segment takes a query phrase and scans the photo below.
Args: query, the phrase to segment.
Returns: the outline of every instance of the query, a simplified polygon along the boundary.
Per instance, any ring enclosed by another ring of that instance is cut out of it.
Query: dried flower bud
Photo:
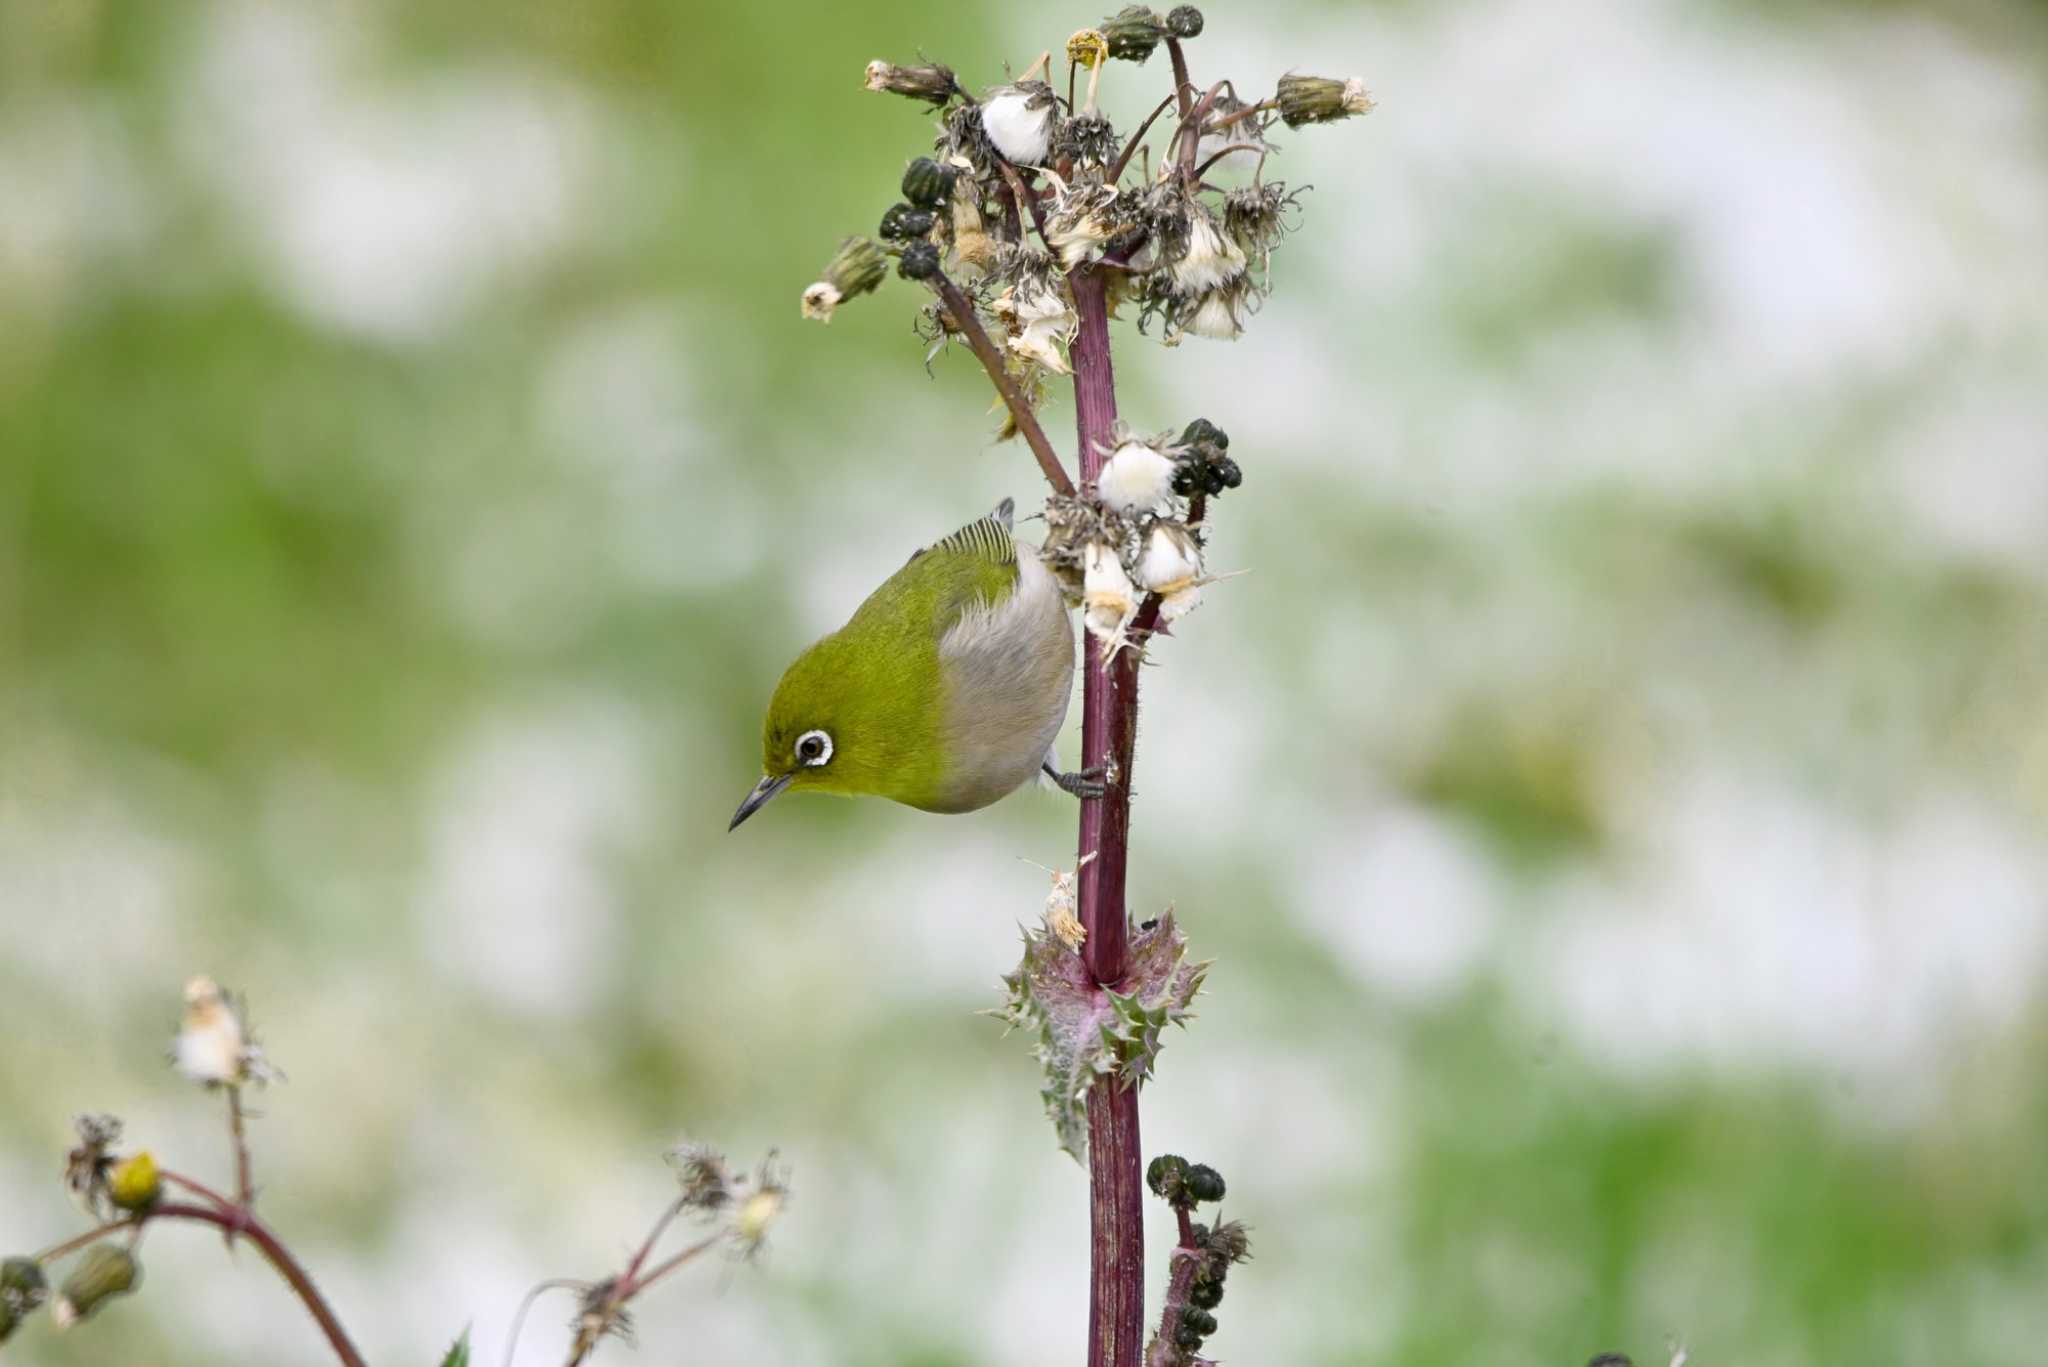
[[[1242,307],[1249,293],[1241,278],[1235,282],[1207,290],[1194,301],[1192,306],[1183,310],[1179,322],[1183,330],[1194,335],[1220,340],[1233,340],[1242,333]]]
[[[953,187],[957,174],[954,167],[943,165],[929,157],[919,157],[910,163],[901,182],[902,193],[912,204],[929,209],[935,209],[945,202]]]
[[[1104,20],[1099,27],[1107,41],[1109,57],[1138,63],[1146,62],[1167,32],[1166,23],[1156,11],[1141,5],[1128,5],[1114,17]]]
[[[1219,1172],[1209,1165],[1195,1165],[1188,1170],[1186,1181],[1187,1191],[1197,1203],[1212,1203],[1221,1201],[1225,1193],[1225,1182]]]
[[[936,218],[931,210],[915,207],[907,203],[897,203],[885,212],[878,226],[877,235],[885,240],[900,241],[924,237],[930,232]]]
[[[1188,1298],[1190,1304],[1203,1309],[1212,1309],[1219,1305],[1224,1295],[1225,1284],[1221,1281],[1196,1281],[1190,1288]]]
[[[980,107],[982,126],[997,152],[1015,165],[1037,166],[1045,161],[1051,146],[1058,105],[1051,87],[1043,81],[1026,81],[992,88]]]
[[[1331,122],[1367,113],[1375,106],[1359,78],[1344,80],[1289,74],[1279,79],[1276,96],[1284,122],[1291,128],[1311,123]]]
[[[1174,1339],[1176,1345],[1183,1349],[1192,1350],[1200,1347],[1203,1341],[1203,1336],[1190,1326],[1183,1323],[1176,1327]]]
[[[1204,1260],[1203,1272],[1209,1280],[1222,1280],[1230,1265],[1249,1260],[1249,1235],[1241,1222],[1227,1221],[1218,1223],[1213,1229],[1199,1225],[1195,1226],[1197,1241],[1203,1250]]]
[[[926,101],[936,106],[945,104],[958,88],[952,71],[943,65],[901,66],[879,60],[867,64],[864,85],[868,91],[891,93]]]
[[[993,310],[1010,334],[1006,345],[1013,352],[1057,374],[1070,374],[1070,367],[1062,348],[1070,342],[1078,327],[1078,316],[1059,289],[1022,275],[1017,283],[997,298]]]
[[[1204,19],[1201,11],[1193,5],[1180,5],[1172,9],[1167,16],[1166,26],[1169,33],[1177,39],[1190,39],[1200,36],[1204,27]]]
[[[108,1151],[120,1138],[124,1124],[116,1117],[103,1114],[79,1115],[74,1122],[80,1143],[66,1156],[65,1185],[92,1212],[101,1213],[105,1201],[108,1174],[114,1162]]]
[[[47,1295],[47,1286],[41,1266],[35,1259],[24,1257],[11,1257],[0,1263],[0,1343],[4,1343],[16,1328],[42,1304]]]
[[[870,239],[854,236],[842,241],[835,256],[827,265],[821,279],[806,288],[802,297],[802,317],[828,323],[837,306],[846,300],[877,288],[886,275],[886,261],[880,248]]]
[[[915,280],[929,280],[940,272],[941,263],[938,248],[930,242],[919,240],[905,246],[898,260],[898,272],[903,278]]]
[[[1083,601],[1085,622],[1090,633],[1120,646],[1122,629],[1137,608],[1136,590],[1114,547],[1101,542],[1091,542],[1083,549]]]
[[[1216,1332],[1218,1322],[1215,1316],[1200,1308],[1191,1306],[1183,1310],[1180,1322],[1201,1337],[1206,1337]]]
[[[1223,221],[1225,233],[1248,255],[1266,259],[1287,231],[1282,212],[1295,204],[1294,198],[1287,193],[1283,184],[1275,182],[1231,189],[1225,196]]]
[[[1133,579],[1146,589],[1164,594],[1169,594],[1191,586],[1202,574],[1202,563],[1200,545],[1194,533],[1183,523],[1160,521],[1153,525],[1145,539],[1135,567]]]
[[[115,1165],[110,1174],[108,1188],[112,1202],[118,1208],[132,1212],[148,1211],[160,1200],[163,1188],[159,1168],[151,1153],[145,1150]]]
[[[1129,439],[1117,446],[1105,463],[1098,478],[1098,494],[1106,505],[1126,514],[1155,508],[1172,494],[1176,463],[1154,444]]]
[[[140,1265],[128,1250],[101,1243],[90,1248],[63,1284],[52,1308],[52,1316],[58,1328],[63,1329],[91,1316],[106,1302],[135,1288],[142,1277]]]

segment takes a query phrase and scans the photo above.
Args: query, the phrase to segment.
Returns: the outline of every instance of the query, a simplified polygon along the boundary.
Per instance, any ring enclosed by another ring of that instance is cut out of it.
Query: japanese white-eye
[[[916,554],[859,606],[845,626],[812,645],[787,669],[773,695],[763,725],[763,776],[735,814],[733,828],[785,790],[879,796],[931,812],[958,813],[985,807],[1045,771],[1077,796],[1100,795],[1095,774],[1061,775],[1050,762],[1052,745],[1067,713],[1075,664],[1073,627],[1059,585],[1031,548],[1013,539],[1011,501],[1006,499],[991,513]]]

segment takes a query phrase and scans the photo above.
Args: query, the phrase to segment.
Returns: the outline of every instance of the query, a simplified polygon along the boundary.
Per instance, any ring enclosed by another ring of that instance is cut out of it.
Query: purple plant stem
[[[1136,651],[1125,649],[1106,662],[1100,642],[1084,633],[1083,766],[1105,766],[1110,782],[1106,796],[1081,803],[1079,915],[1085,931],[1084,954],[1097,983],[1120,986],[1128,970],[1128,923],[1125,902],[1129,800],[1137,701]],[[1088,1101],[1091,1229],[1090,1367],[1137,1367],[1142,1347],[1144,1301],[1143,1222],[1137,1087],[1106,1076],[1093,1083]],[[1107,319],[1106,274],[1082,268],[1069,277],[1080,325],[1070,350],[1074,374],[1082,485],[1098,480],[1117,416]]]
[[[281,1240],[261,1221],[245,1208],[224,1211],[206,1206],[162,1202],[143,1218],[150,1220],[186,1220],[214,1225],[228,1235],[244,1235],[254,1242],[281,1277],[286,1281],[320,1328],[337,1360],[347,1367],[365,1367],[364,1359],[354,1346],[340,1322],[309,1275]]]

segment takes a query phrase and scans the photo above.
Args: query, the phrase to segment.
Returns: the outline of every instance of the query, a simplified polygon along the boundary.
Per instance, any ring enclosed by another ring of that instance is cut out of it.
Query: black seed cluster
[[[898,271],[903,278],[915,280],[925,280],[937,275],[940,269],[940,257],[938,248],[928,241],[918,240],[905,246],[899,258]]]
[[[1174,476],[1173,488],[1177,494],[1190,497],[1198,494],[1213,497],[1228,489],[1237,488],[1243,480],[1240,468],[1228,455],[1229,437],[1205,419],[1198,418],[1189,424],[1179,442],[1186,452],[1179,461]]]

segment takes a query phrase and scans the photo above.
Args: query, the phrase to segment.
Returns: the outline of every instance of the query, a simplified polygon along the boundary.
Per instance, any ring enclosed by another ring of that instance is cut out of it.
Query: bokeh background
[[[902,282],[809,326],[795,303],[841,233],[868,229],[930,133],[918,108],[858,89],[867,60],[927,53],[986,83],[1099,15],[1021,5],[4,1],[0,49],[0,1244],[26,1250],[79,1227],[56,1180],[74,1112],[111,1109],[169,1163],[225,1174],[217,1108],[164,1067],[182,980],[204,970],[245,991],[283,1069],[255,1132],[263,1199],[379,1363],[425,1362],[468,1321],[489,1362],[527,1285],[615,1266],[670,1191],[660,1152],[683,1134],[790,1163],[796,1198],[763,1266],[705,1270],[643,1306],[644,1362],[1026,1365],[1077,1359],[1085,1323],[1085,1177],[1054,1148],[1025,1044],[982,1017],[1074,829],[1066,798],[1026,793],[973,817],[797,799],[726,835],[756,768],[758,711],[783,663],[920,545],[1036,480],[1022,450],[993,446],[985,380],[960,351],[924,371]],[[1275,175],[1314,187],[1264,313],[1235,345],[1118,336],[1124,414],[1144,430],[1217,421],[1248,474],[1214,519],[1219,585],[1147,675],[1132,883],[1138,909],[1175,904],[1213,970],[1200,1022],[1172,1041],[1144,1107],[1147,1144],[1215,1162],[1258,1240],[1210,1348],[1235,1363],[1576,1364],[1604,1348],[1704,1364],[2039,1364],[2048,1335],[2048,14],[2035,4],[1472,0],[1453,4],[1212,4],[1192,69],[1260,91],[1291,66],[1364,76],[1382,106],[1364,121],[1281,136]],[[318,1362],[312,1330],[254,1256],[160,1229],[142,1295],[61,1340],[38,1325],[4,1350],[27,1364]],[[1167,86],[1165,60],[1110,69],[1104,102],[1128,126]],[[568,1303],[538,1313],[520,1361],[559,1361]],[[1071,400],[1053,395],[1047,427],[1070,445]]]

